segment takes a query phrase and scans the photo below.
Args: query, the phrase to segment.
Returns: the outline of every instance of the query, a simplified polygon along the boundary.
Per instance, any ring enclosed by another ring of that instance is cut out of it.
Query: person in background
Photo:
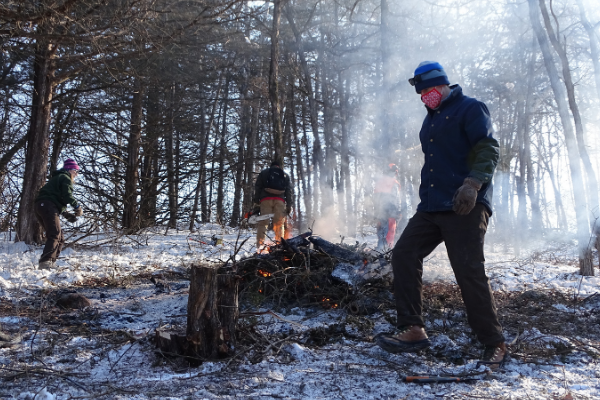
[[[395,164],[390,164],[383,169],[381,175],[376,178],[374,190],[375,215],[377,226],[377,235],[378,239],[377,250],[382,250],[393,247],[396,230],[396,224],[400,214],[398,205],[400,185],[397,179],[398,170]]]
[[[64,244],[64,237],[61,228],[59,216],[65,211],[68,205],[72,206],[76,216],[81,216],[83,212],[81,206],[73,196],[73,184],[80,170],[80,168],[73,159],[69,158],[63,162],[62,168],[52,173],[51,178],[40,190],[35,200],[35,204],[34,208],[36,217],[46,233],[46,243],[39,261],[38,269],[45,270],[55,267],[55,263],[61,252]]]
[[[375,340],[380,347],[393,353],[418,351],[430,345],[422,315],[422,285],[423,261],[440,243],[445,242],[449,259],[466,307],[468,322],[478,339],[485,346],[481,364],[488,364],[491,369],[497,369],[507,358],[507,350],[488,277],[485,272],[484,239],[492,209],[492,177],[499,158],[499,143],[493,136],[492,123],[488,109],[484,103],[464,95],[459,85],[451,85],[443,68],[438,62],[426,61],[420,64],[409,81],[415,88],[426,108],[426,114],[420,133],[420,140],[425,160],[422,169],[419,193],[421,201],[415,214],[408,223],[392,252],[392,265],[394,276],[394,291],[399,332],[394,335],[378,335]]]
[[[277,161],[273,161],[270,167],[263,170],[258,176],[255,185],[254,198],[255,208],[260,207],[260,215],[273,214],[273,228],[275,235],[275,240],[279,242],[284,235],[284,225],[286,216],[290,214],[293,206],[294,198],[294,194],[289,175],[281,169],[281,164]],[[263,220],[258,222],[257,231],[257,248],[260,250],[264,243],[269,220]]]

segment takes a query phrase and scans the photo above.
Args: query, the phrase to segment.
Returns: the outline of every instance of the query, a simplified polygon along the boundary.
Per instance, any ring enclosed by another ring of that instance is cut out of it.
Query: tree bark
[[[49,150],[49,134],[51,118],[51,110],[54,87],[53,79],[54,73],[52,62],[57,46],[40,40],[36,45],[33,70],[33,85],[32,108],[27,137],[27,142],[25,160],[25,169],[23,177],[23,186],[17,218],[16,235],[16,241],[23,241],[29,244],[36,243],[42,243],[41,229],[33,212],[35,199],[38,191],[43,185],[46,180]]]
[[[527,74],[528,78],[527,91],[525,98],[525,106],[523,122],[523,149],[527,174],[526,179],[527,191],[531,206],[531,227],[534,232],[541,232],[543,225],[543,221],[539,198],[539,185],[536,189],[536,180],[534,172],[534,165],[532,161],[531,146],[531,131],[530,127],[532,114],[534,109],[534,100],[533,95],[534,91],[535,57],[535,37],[532,38],[530,58],[527,64]]]
[[[594,75],[598,99],[600,102],[600,42],[594,28],[587,17],[585,9],[581,0],[575,0],[579,9],[581,22],[589,38],[591,59],[594,66]],[[597,218],[592,233],[596,235],[595,243],[594,244],[597,251],[599,264],[600,267],[600,222]]]
[[[341,135],[341,144],[340,157],[341,161],[340,170],[340,181],[339,196],[345,196],[345,207],[340,211],[343,213],[341,221],[346,230],[346,235],[354,236],[355,232],[355,215],[353,206],[350,167],[350,154],[349,141],[350,141],[348,128],[350,116],[348,109],[349,107],[348,95],[349,87],[348,76],[340,73],[339,78],[340,115]]]
[[[209,191],[206,184],[208,175],[207,172],[206,163],[209,145],[211,140],[211,134],[213,127],[219,101],[218,102],[222,88],[224,74],[222,73],[219,77],[218,83],[209,118],[209,122],[206,131],[206,141],[202,150],[201,157],[201,173],[199,178],[202,182],[201,189],[201,204],[202,222],[210,222],[211,212],[211,203],[208,198],[212,196],[212,167],[211,170],[211,183]],[[215,147],[213,144],[213,150]]]
[[[391,110],[393,109],[392,92],[394,85],[392,73],[395,67],[392,62],[392,57],[391,40],[393,33],[390,18],[391,14],[388,0],[380,0],[381,11],[380,32],[381,41],[380,46],[382,74],[379,103],[380,107],[380,141],[379,145],[380,153],[384,163],[395,163],[394,150],[397,146],[393,141],[394,136],[391,131],[391,119],[394,114]]]
[[[254,170],[256,162],[256,145],[258,142],[258,130],[261,106],[262,99],[257,99],[255,104],[251,107],[251,119],[249,136],[247,140],[247,149],[245,162],[244,181],[245,182],[244,189],[244,206],[247,210],[251,209],[253,203],[255,175],[254,174]]]
[[[279,34],[281,15],[281,11],[282,3],[286,0],[273,0],[274,7],[273,10],[273,24],[271,34],[271,56],[269,78],[269,97],[271,104],[271,112],[273,133],[274,145],[274,159],[278,161],[282,167],[284,159],[283,136],[281,118],[281,107],[279,97],[278,81],[279,77],[279,69],[278,65],[279,57]]]
[[[175,153],[174,126],[175,84],[171,83],[168,87],[166,93],[165,145],[165,149],[167,176],[168,200],[169,215],[168,228],[176,228],[177,224],[178,199],[177,192],[177,167],[175,161]]]
[[[299,140],[297,119],[295,98],[294,83],[290,87],[290,119],[295,152],[298,184],[302,191],[302,196],[298,195],[296,198],[297,203],[295,207],[297,218],[297,225],[300,231],[303,232],[307,226],[300,204],[300,198],[302,197],[305,201],[308,197],[307,187],[302,156],[302,148]],[[305,203],[305,209],[308,215],[309,210]]]
[[[143,152],[141,174],[140,178],[141,188],[139,217],[141,227],[147,227],[154,226],[156,222],[158,193],[159,171],[159,138],[161,130],[160,123],[160,116],[161,112],[158,85],[152,85],[147,97],[147,109],[146,132],[145,139],[142,144]]]
[[[137,194],[139,174],[138,170],[139,162],[139,155],[141,140],[141,127],[143,112],[143,103],[144,89],[141,78],[137,77],[134,84],[134,89],[131,112],[130,135],[128,140],[126,173],[125,180],[125,189],[123,203],[123,228],[129,232],[134,232],[137,228]]]
[[[227,128],[229,120],[227,115],[228,111],[229,101],[230,74],[228,72],[226,80],[222,112],[222,125],[219,137],[218,181],[217,190],[216,213],[216,219],[218,224],[225,225],[225,198],[224,189],[226,173],[225,174],[225,169],[227,150],[226,142],[228,129]]]
[[[585,134],[581,116],[575,95],[575,88],[566,51],[566,38],[564,43],[560,43],[559,37],[560,31],[554,32],[545,4],[545,0],[539,0],[540,7],[547,32],[553,46],[561,61],[563,80],[567,92],[568,102],[575,124],[575,133],[577,145],[587,179],[587,190],[589,194],[589,207],[593,210],[598,209],[599,203],[598,183],[595,172],[585,144]]]
[[[569,168],[574,192],[574,199],[577,227],[577,236],[579,252],[580,272],[583,275],[593,275],[594,271],[591,262],[591,250],[589,244],[590,234],[586,200],[584,196],[576,192],[584,188],[580,164],[580,160],[577,142],[570,119],[568,106],[565,100],[564,87],[561,86],[559,76],[550,49],[546,35],[540,21],[539,11],[540,3],[536,4],[536,0],[528,0],[529,6],[530,18],[540,46],[550,81],[554,94],[563,128],[563,132],[567,149],[569,164]]]
[[[234,228],[239,225],[243,212],[242,192],[244,185],[244,168],[245,164],[244,160],[246,152],[245,149],[246,140],[251,135],[251,111],[248,87],[248,83],[249,76],[247,68],[244,61],[242,68],[242,81],[240,86],[241,106],[241,123],[240,134],[238,138],[238,142],[237,157],[235,165],[235,174],[233,204],[231,217],[229,225]]]
[[[600,42],[593,26],[590,22],[587,16],[582,0],[576,0],[577,5],[579,9],[580,13],[581,22],[589,38],[590,46],[590,51],[591,59],[593,63],[594,67],[594,75],[596,86],[597,95],[600,101]]]
[[[195,224],[197,217],[198,208],[200,201],[201,188],[205,188],[205,176],[203,172],[205,168],[206,149],[209,141],[208,132],[206,128],[206,114],[204,110],[205,101],[203,99],[200,109],[200,123],[198,141],[199,150],[198,165],[199,165],[198,172],[198,177],[195,190],[194,200],[190,216],[190,221],[189,228],[190,232],[195,232]]]
[[[207,360],[216,360],[234,355],[236,347],[236,329],[239,312],[238,303],[238,281],[236,276],[224,274],[218,276],[216,268],[205,266],[192,266],[187,311],[187,325],[185,333],[180,330],[163,330],[157,329],[155,333],[156,346],[166,355],[173,356],[183,356],[191,361],[200,362]]]
[[[300,64],[303,76],[304,87],[306,91],[306,96],[308,100],[310,124],[313,136],[312,163],[306,163],[313,166],[312,175],[316,176],[318,170],[322,177],[326,176],[321,172],[325,170],[325,165],[322,153],[321,139],[319,133],[319,111],[315,93],[313,89],[313,77],[309,69],[304,50],[301,34],[296,25],[294,19],[293,10],[286,4],[286,17],[294,34],[298,55],[300,59]],[[310,211],[308,218],[310,219],[313,213],[312,206]],[[318,200],[318,195],[314,198],[316,207]],[[303,131],[306,133],[306,129]]]

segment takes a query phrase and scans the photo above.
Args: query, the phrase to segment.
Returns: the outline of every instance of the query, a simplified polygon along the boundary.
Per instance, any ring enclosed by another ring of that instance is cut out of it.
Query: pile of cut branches
[[[335,266],[335,260],[328,255],[315,252],[307,254],[299,254],[280,248],[272,248],[271,253],[258,255],[240,261],[237,265],[237,273],[241,276],[239,296],[242,303],[246,302],[250,305],[256,306],[267,305],[272,308],[279,309],[285,308],[319,306],[326,308],[334,308],[343,307],[353,301],[355,296],[351,287],[346,283],[334,278],[331,274]]]
[[[346,308],[357,313],[365,309],[363,289],[373,291],[372,284],[362,288],[354,287],[342,280],[331,275],[334,270],[340,263],[351,263],[359,268],[371,261],[372,255],[362,252],[356,252],[321,239],[305,238],[299,237],[269,248],[268,254],[257,254],[236,263],[236,272],[241,278],[239,296],[242,304],[250,306],[266,306],[276,309],[301,307]],[[309,247],[311,242],[317,244]]]

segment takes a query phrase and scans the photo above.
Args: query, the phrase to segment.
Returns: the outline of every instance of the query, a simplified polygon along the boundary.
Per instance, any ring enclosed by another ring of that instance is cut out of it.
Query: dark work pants
[[[492,345],[504,341],[489,280],[485,272],[483,248],[485,235],[489,219],[489,213],[484,205],[476,204],[475,208],[467,215],[461,216],[451,211],[426,213],[418,212],[411,218],[394,248],[392,254],[392,263],[394,275],[394,292],[396,301],[398,326],[415,325],[425,326],[422,316],[422,285],[423,259],[427,256],[443,241],[446,246],[450,262],[465,304],[469,324],[480,342],[486,345]]]
[[[46,243],[41,257],[39,262],[51,261],[55,261],[59,256],[64,244],[64,237],[60,226],[59,211],[55,204],[48,200],[40,200],[35,203],[35,212],[36,216],[46,233]]]

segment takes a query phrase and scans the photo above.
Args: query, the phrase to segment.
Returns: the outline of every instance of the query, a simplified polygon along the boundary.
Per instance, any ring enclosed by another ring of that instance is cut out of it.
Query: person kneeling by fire
[[[255,184],[254,199],[254,209],[252,214],[260,213],[263,216],[273,213],[273,228],[276,242],[280,242],[284,234],[284,225],[286,217],[291,213],[294,200],[294,196],[293,187],[289,175],[281,169],[281,163],[276,160],[272,162],[270,167],[263,170],[258,176]],[[269,219],[264,219],[257,222],[257,248],[259,252],[263,249],[267,228],[269,224]]]

